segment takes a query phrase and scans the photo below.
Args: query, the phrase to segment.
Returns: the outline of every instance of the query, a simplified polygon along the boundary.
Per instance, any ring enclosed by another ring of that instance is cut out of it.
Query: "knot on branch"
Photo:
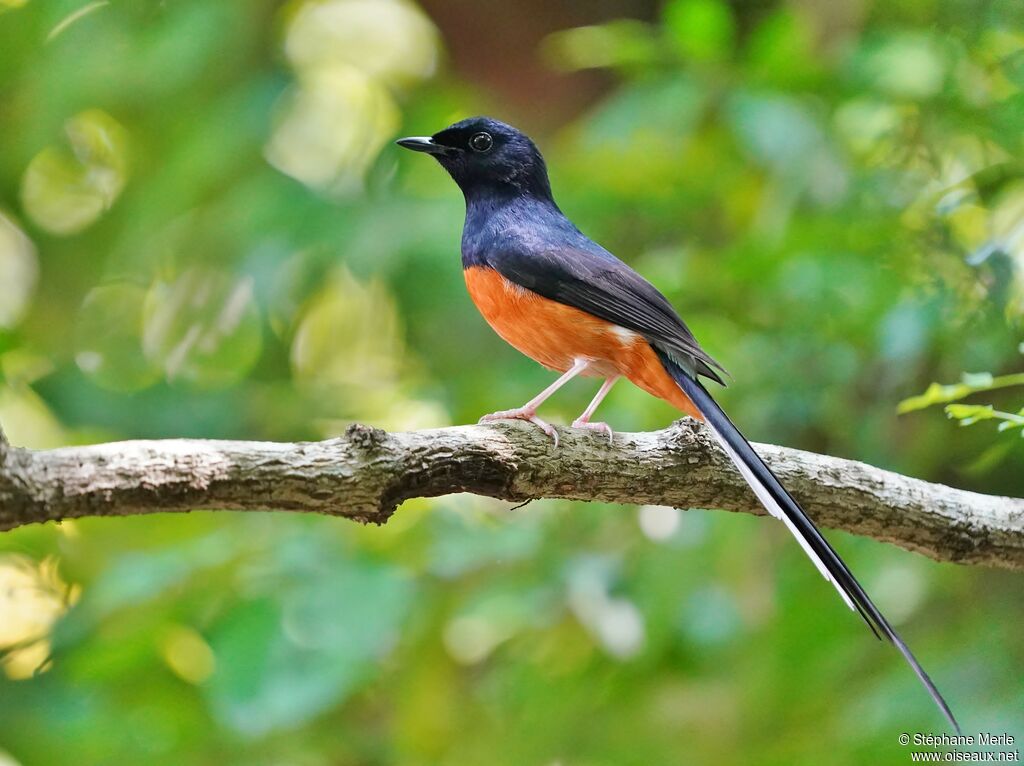
[[[345,436],[349,443],[358,449],[367,452],[374,452],[384,443],[387,437],[387,433],[381,429],[369,426],[359,423],[353,423],[346,428]]]
[[[674,451],[685,454],[687,464],[692,466],[707,462],[709,457],[717,454],[721,449],[707,427],[700,421],[688,416],[674,421],[667,431],[670,437],[670,443]]]

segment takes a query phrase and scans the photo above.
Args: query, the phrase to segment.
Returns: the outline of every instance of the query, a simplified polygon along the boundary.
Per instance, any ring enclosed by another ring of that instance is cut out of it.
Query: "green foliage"
[[[962,381],[958,384],[944,385],[932,383],[923,395],[907,398],[901,402],[898,409],[900,413],[904,413],[922,409],[935,404],[957,401],[977,392],[994,390],[1013,386],[1024,385],[1024,374],[1014,374],[999,376],[994,376],[989,373],[964,374]]]
[[[719,0],[676,0],[666,4],[664,11],[664,25],[678,51],[684,58],[700,61],[711,61],[724,59],[731,53],[735,40],[735,22],[727,5]]]
[[[983,420],[1001,419],[998,429],[1003,431],[1021,427],[1024,423],[1024,409],[1018,413],[1008,413],[995,410],[991,405],[973,405],[956,404],[945,407],[946,411],[949,416],[960,421],[962,425],[970,425]]]
[[[994,376],[989,373],[964,374],[962,383],[950,385],[931,384],[924,394],[903,400],[898,407],[899,412],[904,413],[925,408],[940,403],[954,402],[978,392],[990,391],[1017,386],[1024,386],[1024,374],[1012,374],[1000,376]],[[1024,408],[1019,412],[1013,413],[997,410],[991,405],[957,404],[947,404],[944,409],[949,417],[958,421],[964,426],[995,419],[999,421],[998,430],[1005,431],[1024,426]]]
[[[163,436],[301,440],[336,436],[353,420],[406,429],[464,422],[530,398],[551,375],[501,344],[468,303],[457,259],[462,200],[436,165],[388,146],[397,134],[430,132],[465,114],[493,113],[532,131],[547,154],[559,203],[583,229],[646,274],[677,305],[702,342],[735,376],[721,400],[751,438],[838,454],[978,490],[1022,495],[1024,442],[957,428],[927,412],[897,419],[893,412],[950,404],[954,418],[1019,426],[1020,357],[1023,306],[1024,7],[1017,1],[739,4],[710,0],[670,0],[654,21],[627,19],[551,31],[536,54],[562,71],[603,69],[604,95],[555,132],[538,129],[544,92],[504,60],[508,25],[549,18],[535,8],[483,2],[492,26],[452,23],[440,32],[418,7],[403,0],[323,0],[143,3],[0,0],[0,422],[13,443],[32,447]],[[510,515],[501,503],[455,497],[408,503],[383,529],[288,514],[153,516],[27,528],[0,537],[0,747],[18,764],[366,764],[903,763],[899,732],[939,730],[937,714],[897,655],[869,639],[777,524],[713,513],[538,502]],[[944,690],[968,730],[1020,731],[1022,646],[1013,616],[1024,607],[1016,574],[941,566],[889,546],[835,536],[837,546]],[[678,413],[624,385],[602,407],[602,417],[621,431],[662,427]],[[570,422],[594,391],[576,382],[545,409],[554,422]],[[490,63],[445,65],[447,40],[453,50],[498,51]],[[907,399],[967,368],[993,371]],[[516,83],[522,106],[493,83]],[[961,402],[986,391],[992,403]]]
[[[217,620],[208,633],[212,651],[220,663],[206,690],[213,713],[225,726],[251,737],[309,722],[350,695],[358,682],[373,676],[376,660],[391,651],[407,613],[412,589],[407,579],[392,568],[327,552],[313,559],[318,566],[289,561],[288,584],[267,597],[241,602]],[[317,544],[311,539],[304,539],[298,552],[306,559]]]

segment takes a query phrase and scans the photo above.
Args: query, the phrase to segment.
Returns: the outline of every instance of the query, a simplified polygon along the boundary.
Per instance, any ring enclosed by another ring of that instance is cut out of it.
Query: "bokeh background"
[[[298,440],[334,436],[355,420],[397,430],[453,424],[527,400],[552,377],[494,337],[465,297],[458,257],[463,199],[437,165],[391,145],[397,135],[430,133],[461,117],[487,112],[527,129],[546,150],[559,203],[582,228],[655,281],[736,380],[720,397],[751,438],[839,455],[962,487],[1024,496],[1024,441],[1019,430],[1024,309],[1024,9],[1019,0],[526,0],[346,0],[238,1],[0,0],[0,421],[14,444],[37,448],[129,438],[192,437]],[[3,764],[497,765],[907,763],[899,732],[943,731],[942,719],[896,652],[875,642],[806,561],[780,524],[716,512],[541,502],[510,514],[505,504],[469,497],[408,502],[383,529],[312,515],[201,513],[40,525],[0,535],[0,758]],[[1024,592],[1020,574],[937,563],[893,547],[833,532],[830,536],[945,692],[965,727],[1024,735]],[[622,385],[601,409],[619,431],[661,428],[677,416],[666,406]],[[570,421],[593,395],[593,384],[576,382],[544,409],[554,421]],[[953,414],[987,421],[964,429],[929,404],[993,386]],[[962,389],[934,388],[898,413],[899,402],[970,373]]]

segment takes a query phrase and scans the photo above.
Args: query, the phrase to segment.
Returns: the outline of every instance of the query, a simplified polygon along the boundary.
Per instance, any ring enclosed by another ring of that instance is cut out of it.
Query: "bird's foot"
[[[572,427],[596,431],[604,433],[608,435],[609,444],[614,444],[613,431],[611,427],[606,423],[602,422],[591,422],[587,420],[578,419],[572,422]]]
[[[517,409],[500,411],[486,415],[480,418],[479,422],[482,423],[513,419],[529,421],[542,429],[553,441],[556,448],[559,446],[559,437],[555,428],[543,420],[536,416],[534,411],[526,408],[521,408]]]

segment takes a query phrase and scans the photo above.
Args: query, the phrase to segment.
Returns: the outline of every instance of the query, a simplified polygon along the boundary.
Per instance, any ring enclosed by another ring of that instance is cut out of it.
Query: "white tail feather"
[[[825,579],[832,583],[850,609],[856,611],[856,608],[846,591],[838,584],[829,572],[825,565],[777,502],[757,478],[752,471],[729,444],[722,435],[710,422],[704,421],[720,445],[725,451],[762,504],[772,516],[784,522],[789,530]]]

